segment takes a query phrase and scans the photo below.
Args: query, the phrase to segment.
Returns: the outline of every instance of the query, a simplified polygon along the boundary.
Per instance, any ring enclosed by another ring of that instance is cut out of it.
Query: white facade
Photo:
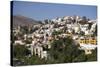
[[[17,44],[23,45],[26,44],[21,41],[23,40],[17,40],[13,43],[16,45]]]

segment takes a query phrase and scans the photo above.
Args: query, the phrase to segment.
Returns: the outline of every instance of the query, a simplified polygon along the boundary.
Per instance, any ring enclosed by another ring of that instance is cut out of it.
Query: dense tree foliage
[[[13,57],[17,58],[21,58],[29,54],[31,52],[23,45],[14,45],[13,48]]]
[[[73,62],[74,59],[79,56],[80,53],[81,55],[82,51],[78,50],[78,47],[74,44],[72,39],[69,37],[67,38],[62,38],[58,40],[55,40],[52,42],[52,46],[50,50],[50,54],[52,59],[58,63],[64,63],[69,62]]]
[[[58,35],[62,33],[62,30],[57,31],[53,30],[55,31],[52,33],[53,36]]]
[[[83,50],[79,50],[78,47],[79,46],[76,46],[73,40],[69,37],[67,38],[60,38],[59,40],[55,40],[52,42],[52,46],[50,50],[50,54],[51,56],[50,61],[52,58],[52,62],[57,63],[63,63],[76,62],[81,62],[92,61],[96,61],[97,59],[97,49],[93,50],[92,49],[92,54],[88,54],[87,56]]]

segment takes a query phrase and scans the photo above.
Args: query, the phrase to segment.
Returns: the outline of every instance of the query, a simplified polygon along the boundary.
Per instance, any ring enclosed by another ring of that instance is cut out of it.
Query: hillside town
[[[95,50],[97,47],[97,19],[93,20],[91,20],[84,16],[83,17],[77,16],[66,16],[62,17],[58,17],[54,19],[47,19],[43,21],[40,22],[42,23],[26,27],[24,26],[19,26],[15,28],[13,28],[12,35],[13,33],[13,38],[14,38],[12,42],[12,44],[13,46],[18,45],[24,45],[31,53],[26,56],[29,57],[30,57],[35,54],[37,56],[42,59],[45,58],[46,61],[49,56],[50,55],[48,51],[49,51],[50,48],[51,50],[51,44],[53,41],[54,40],[58,40],[62,38],[65,38],[70,37],[73,41],[75,46],[76,45],[77,45],[79,50],[81,50],[85,52],[85,55],[90,55],[92,54],[92,50]]]

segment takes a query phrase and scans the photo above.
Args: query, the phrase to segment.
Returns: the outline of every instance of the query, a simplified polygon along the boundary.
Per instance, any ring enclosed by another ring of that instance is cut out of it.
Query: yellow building
[[[97,43],[96,38],[92,37],[90,38],[88,38],[82,37],[84,38],[80,38],[79,43],[82,44],[89,44],[96,45],[96,41]]]
[[[89,39],[85,39],[85,43],[87,44],[90,43]]]
[[[95,38],[91,38],[89,41],[91,45],[92,44],[96,45],[96,39]]]
[[[83,44],[85,44],[85,39],[80,39],[80,43]]]
[[[85,54],[91,54],[92,53],[92,49],[93,51],[95,47],[96,49],[97,44],[96,46],[97,42],[96,37],[88,37],[82,36],[84,37],[80,37],[79,42],[81,50],[82,48],[85,52]],[[90,46],[92,47],[89,47]]]

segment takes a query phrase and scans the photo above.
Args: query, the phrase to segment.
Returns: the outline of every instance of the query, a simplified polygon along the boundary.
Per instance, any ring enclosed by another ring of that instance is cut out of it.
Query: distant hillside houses
[[[47,58],[48,56],[48,49],[52,48],[51,47],[50,42],[53,42],[51,41],[58,38],[56,37],[65,37],[69,36],[75,41],[75,45],[79,45],[77,44],[81,45],[79,47],[80,50],[84,50],[85,52],[85,54],[90,54],[93,52],[90,50],[94,50],[97,46],[97,20],[89,20],[89,19],[85,17],[73,16],[66,16],[62,18],[51,19],[51,20],[48,19],[44,21],[42,21],[42,24],[37,24],[32,26],[32,27],[33,28],[27,27],[28,29],[23,28],[22,29],[19,25],[18,28],[14,28],[13,30],[14,42],[13,44],[15,45],[19,44],[22,45],[24,44],[26,46],[31,46],[27,48],[30,49],[31,53],[32,56],[33,54],[34,52],[35,54],[36,55],[41,58]],[[29,29],[30,28],[31,32],[30,34],[30,32],[26,33]]]

